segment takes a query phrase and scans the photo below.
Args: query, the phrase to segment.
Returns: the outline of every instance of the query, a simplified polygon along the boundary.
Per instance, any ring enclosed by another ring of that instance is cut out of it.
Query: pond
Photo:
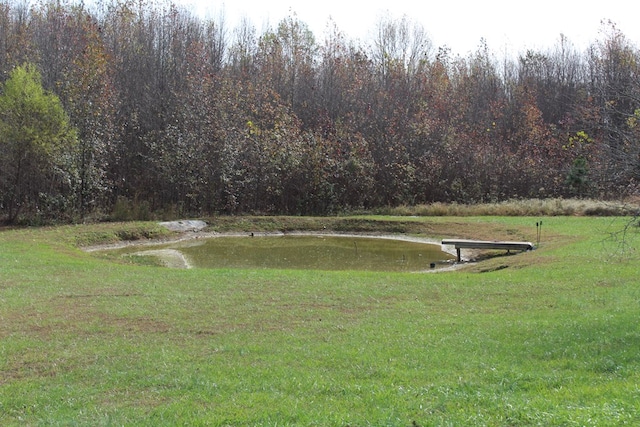
[[[397,271],[413,272],[422,271],[451,265],[455,258],[452,254],[442,251],[440,245],[418,241],[390,238],[352,236],[318,235],[258,235],[254,236],[222,236],[209,238],[193,239],[149,247],[132,247],[118,250],[123,254],[141,256],[158,256],[166,265],[175,267],[214,268],[289,269],[333,270]]]

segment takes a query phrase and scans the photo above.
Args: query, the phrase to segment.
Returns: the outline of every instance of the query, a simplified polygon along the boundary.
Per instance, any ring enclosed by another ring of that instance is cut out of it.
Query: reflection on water
[[[394,239],[346,236],[313,236],[287,235],[282,236],[230,237],[218,237],[185,241],[164,245],[159,248],[177,251],[183,254],[189,265],[198,268],[259,268],[337,270],[402,271],[420,271],[432,269],[432,263],[437,267],[448,265],[455,257],[442,251],[440,245]],[[134,249],[130,248],[125,252],[144,255],[145,251],[139,247]],[[157,245],[153,250],[149,255],[159,254]]]

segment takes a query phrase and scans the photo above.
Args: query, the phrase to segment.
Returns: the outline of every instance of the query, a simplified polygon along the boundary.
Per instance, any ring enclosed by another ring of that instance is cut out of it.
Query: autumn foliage
[[[525,51],[516,58],[499,58],[483,43],[465,57],[454,55],[445,47],[434,47],[423,29],[406,18],[381,20],[374,38],[366,42],[349,41],[337,27],[315,35],[294,14],[261,34],[247,21],[232,29],[221,19],[208,21],[172,4],[117,0],[102,2],[98,8],[52,0],[29,7],[18,1],[0,3],[0,80],[7,81],[14,69],[25,64],[38,70],[44,91],[58,97],[77,136],[77,143],[28,161],[33,174],[38,162],[56,168],[54,175],[68,180],[62,185],[43,178],[11,184],[19,158],[3,154],[0,170],[0,218],[16,220],[17,207],[24,220],[70,220],[130,209],[144,215],[197,215],[223,213],[329,214],[354,209],[436,202],[488,202],[515,198],[576,197],[615,198],[637,193],[640,179],[640,52],[612,23],[604,23],[601,39],[580,52],[563,36],[547,51]],[[0,147],[4,154],[21,142],[1,134]]]

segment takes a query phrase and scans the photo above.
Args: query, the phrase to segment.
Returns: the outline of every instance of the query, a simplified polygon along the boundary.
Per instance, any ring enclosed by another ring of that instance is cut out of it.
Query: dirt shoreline
[[[183,232],[173,237],[166,237],[155,239],[149,239],[131,240],[81,247],[80,249],[86,252],[92,252],[105,250],[118,249],[134,246],[153,246],[197,239],[204,239],[220,237],[249,237],[272,236],[283,236],[287,235],[310,236],[351,237],[364,237],[397,240],[437,245],[441,245],[440,241],[436,239],[412,236],[384,233],[385,234],[369,233],[357,233],[315,232],[296,231],[290,232],[258,232],[254,233],[240,232],[204,232],[191,231],[187,232]],[[456,256],[456,251],[443,247],[442,250]]]

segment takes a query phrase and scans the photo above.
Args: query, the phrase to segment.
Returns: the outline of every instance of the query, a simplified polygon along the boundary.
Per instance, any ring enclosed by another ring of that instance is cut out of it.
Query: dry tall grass
[[[581,199],[528,199],[526,200],[513,200],[495,203],[473,204],[443,203],[434,203],[426,205],[392,207],[380,209],[375,213],[387,215],[414,216],[618,216],[637,215],[640,211],[640,200],[631,200],[619,202],[613,201],[604,201]]]

